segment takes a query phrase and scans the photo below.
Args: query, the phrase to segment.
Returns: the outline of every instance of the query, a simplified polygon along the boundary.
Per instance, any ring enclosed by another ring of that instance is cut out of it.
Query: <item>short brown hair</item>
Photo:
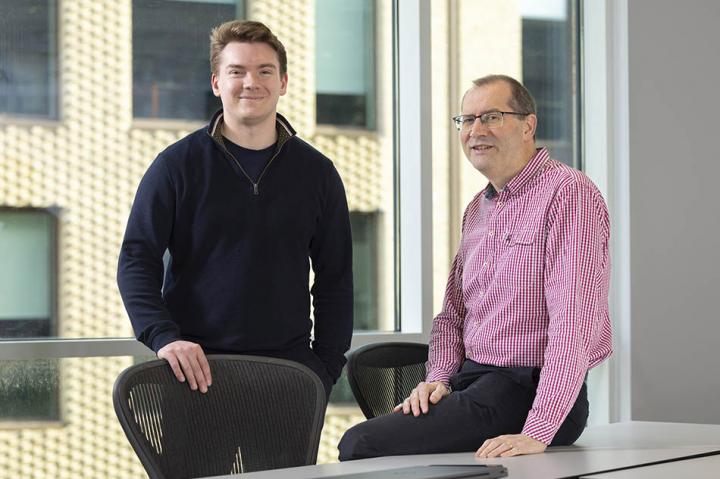
[[[210,60],[211,72],[217,74],[220,61],[220,55],[224,48],[231,42],[250,43],[264,43],[270,46],[277,54],[279,62],[281,76],[285,75],[287,71],[287,57],[285,48],[283,45],[267,26],[260,22],[254,21],[248,21],[234,20],[222,24],[214,28],[210,35]]]
[[[483,86],[497,82],[505,82],[511,88],[511,98],[508,105],[516,112],[527,114],[536,114],[536,102],[528,89],[515,79],[506,75],[494,74],[475,79],[472,83],[477,87]]]

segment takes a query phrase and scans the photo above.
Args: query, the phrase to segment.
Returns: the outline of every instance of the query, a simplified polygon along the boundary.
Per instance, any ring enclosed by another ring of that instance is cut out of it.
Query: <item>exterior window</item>
[[[46,210],[36,209],[13,208],[0,210],[0,258],[3,266],[0,270],[0,338],[47,337],[55,335],[55,307],[56,221],[54,216]]]
[[[133,0],[133,114],[135,118],[153,118],[195,120],[206,120],[221,107],[220,100],[212,94],[210,83],[208,40],[210,30],[221,23],[244,16],[244,2],[232,0],[189,1],[167,0]]]
[[[53,118],[57,118],[57,0],[3,0],[0,18],[0,114],[41,116]]]
[[[463,153],[457,135],[448,119],[459,112],[462,95],[471,86],[474,79],[493,74],[506,74],[521,81],[532,93],[537,103],[538,128],[536,134],[536,146],[548,148],[552,158],[577,168],[582,166],[580,142],[580,100],[581,68],[579,60],[580,45],[580,0],[520,0],[513,2],[490,0],[485,2],[450,2],[446,5],[432,3],[433,33],[431,53],[432,64],[433,167],[433,297],[434,311],[441,311],[450,266],[460,241],[462,216],[466,206],[486,184],[481,174],[472,166]]]
[[[0,339],[49,337],[55,335],[56,221],[54,215],[45,210],[19,209],[0,209],[0,262],[3,266],[0,270]],[[54,421],[59,419],[58,381],[59,373],[56,361],[0,361],[0,422]]]
[[[316,20],[316,79],[317,91],[316,118],[318,124],[375,129],[375,6],[373,0],[317,0]]]
[[[0,361],[0,424],[0,428],[9,423],[28,422],[43,422],[58,421],[60,417],[59,396],[59,363],[57,359],[52,360],[41,359],[37,360],[20,360]]]
[[[573,98],[575,91],[573,84],[573,44],[574,40],[573,31],[575,24],[567,14],[568,7],[561,4],[560,8],[532,12],[522,18],[523,70],[523,81],[536,98],[539,119],[537,137],[538,143],[547,145],[555,158],[573,166]]]
[[[379,270],[378,265],[379,257],[377,252],[380,239],[378,229],[379,223],[378,219],[379,213],[375,212],[368,213],[353,211],[350,215],[353,238],[353,269],[354,291],[354,330],[375,330],[379,329],[378,320],[378,296],[377,286],[379,282]]]

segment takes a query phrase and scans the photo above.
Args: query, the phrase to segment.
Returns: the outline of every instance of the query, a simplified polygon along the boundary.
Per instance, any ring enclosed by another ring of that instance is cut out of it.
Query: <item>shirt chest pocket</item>
[[[541,275],[543,266],[544,247],[542,237],[537,227],[523,226],[514,231],[506,233],[503,239],[502,251],[498,274],[501,276],[508,275],[513,284],[526,281],[533,282]],[[518,276],[518,272],[523,273]]]
[[[535,243],[538,235],[537,229],[530,227],[523,227],[514,232],[508,232],[504,237],[506,247],[526,246],[530,246]]]

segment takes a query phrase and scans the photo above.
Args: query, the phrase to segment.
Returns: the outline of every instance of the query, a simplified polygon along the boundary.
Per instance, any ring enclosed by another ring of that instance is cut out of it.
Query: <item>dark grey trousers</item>
[[[505,434],[517,434],[521,432],[535,396],[540,372],[539,368],[519,367],[503,368],[479,364],[467,359],[458,373],[451,377],[450,382],[453,392],[444,398],[436,405],[431,405],[428,413],[417,417],[399,412],[377,417],[354,426],[345,433],[338,446],[340,461],[381,456],[476,451],[486,439]],[[569,445],[575,442],[585,427],[589,411],[586,384],[582,388],[574,405],[550,445]]]

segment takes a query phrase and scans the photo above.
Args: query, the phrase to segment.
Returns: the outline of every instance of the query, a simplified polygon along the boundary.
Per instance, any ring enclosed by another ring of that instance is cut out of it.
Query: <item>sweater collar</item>
[[[285,117],[278,113],[276,113],[276,128],[278,135],[277,145],[278,149],[291,138],[296,135],[296,132]],[[221,130],[221,126],[223,122],[223,110],[219,109],[213,116],[206,130],[209,136],[210,136],[217,142],[222,145],[223,143]]]

